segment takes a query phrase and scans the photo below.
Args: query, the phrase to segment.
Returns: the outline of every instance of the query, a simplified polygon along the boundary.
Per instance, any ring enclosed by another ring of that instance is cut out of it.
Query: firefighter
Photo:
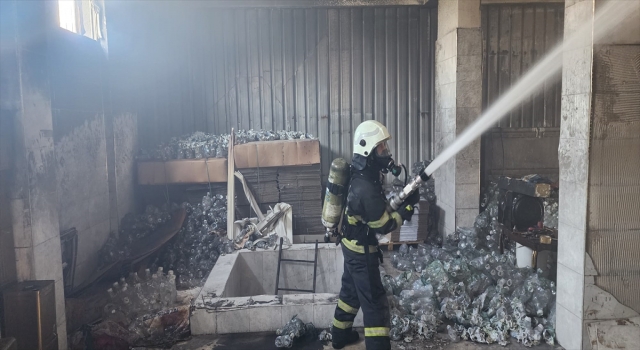
[[[391,137],[386,127],[377,121],[368,120],[360,124],[355,131],[351,176],[343,222],[342,250],[344,258],[344,270],[342,278],[342,285],[332,325],[332,344],[334,349],[339,349],[358,340],[359,334],[351,328],[359,308],[363,308],[365,342],[367,350],[390,349],[389,329],[390,325],[390,314],[388,302],[379,271],[379,265],[382,261],[382,254],[379,250],[376,234],[385,234],[402,225],[403,220],[410,220],[414,212],[413,206],[419,202],[419,191],[415,192],[404,201],[397,211],[387,212],[387,203],[382,184],[383,177],[394,164],[387,142]]]

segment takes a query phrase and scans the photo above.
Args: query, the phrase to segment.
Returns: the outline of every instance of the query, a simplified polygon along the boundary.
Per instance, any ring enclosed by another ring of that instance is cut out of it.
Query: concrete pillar
[[[438,38],[436,42],[435,83],[435,149],[436,155],[440,153],[474,120],[480,115],[482,106],[482,46],[480,0],[448,0],[438,2]],[[434,174],[436,181],[436,192],[441,213],[440,218],[440,233],[449,234],[453,232],[456,226],[471,226],[479,210],[480,178],[480,140],[476,140],[460,153],[446,163]]]
[[[634,59],[640,58],[640,2],[629,2],[629,12],[637,13],[603,41],[594,44],[592,36],[565,51],[563,59],[561,128],[559,147],[559,241],[557,281],[557,339],[566,350],[591,349],[587,323],[597,320],[635,316],[640,309],[638,266],[640,241],[640,220],[637,214],[640,179],[635,169],[640,169],[640,119],[638,115],[637,102],[640,95],[640,73]],[[602,2],[598,0],[567,1],[565,7],[565,38],[585,23],[591,23],[591,33],[599,29],[593,27],[594,12]],[[617,301],[624,301],[637,310],[621,306]]]
[[[11,186],[11,212],[18,280],[55,280],[55,289],[58,339],[60,349],[67,349],[65,309],[57,203],[51,101],[51,96],[47,66],[47,31],[55,23],[54,2],[30,1],[7,1],[3,6],[3,20],[9,20],[14,25],[5,27],[10,28],[12,39],[9,47],[3,47],[2,60],[10,65],[5,72],[17,72],[11,80],[3,81],[3,93],[7,88],[11,96],[2,102],[5,107],[9,106],[15,111],[13,121],[15,171]]]

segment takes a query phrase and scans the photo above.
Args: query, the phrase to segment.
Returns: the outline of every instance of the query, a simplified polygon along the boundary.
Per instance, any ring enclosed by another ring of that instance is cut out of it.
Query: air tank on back
[[[330,235],[336,233],[344,210],[344,201],[347,191],[350,173],[350,165],[342,158],[333,159],[330,170],[325,195],[322,212],[322,224],[326,227],[325,242],[330,241]]]

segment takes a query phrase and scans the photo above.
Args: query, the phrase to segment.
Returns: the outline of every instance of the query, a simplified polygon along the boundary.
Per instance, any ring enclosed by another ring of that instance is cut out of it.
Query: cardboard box
[[[196,183],[227,182],[227,160],[224,158],[211,158],[209,159],[201,159],[173,160],[165,162],[142,162],[138,163],[138,183],[142,185],[151,185],[181,183]]]
[[[235,167],[238,169],[246,168],[287,166],[320,164],[320,149],[319,140],[302,139],[304,140],[261,141],[253,142],[235,146],[234,151]]]

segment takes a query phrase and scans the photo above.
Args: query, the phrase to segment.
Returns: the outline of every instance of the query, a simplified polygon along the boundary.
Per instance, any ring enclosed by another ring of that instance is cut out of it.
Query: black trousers
[[[342,245],[344,260],[344,270],[342,278],[342,285],[337,306],[335,310],[332,331],[333,341],[337,343],[343,342],[352,330],[353,322],[359,309],[362,308],[365,330],[365,342],[367,350],[386,350],[391,349],[389,336],[390,316],[388,301],[380,276],[378,255],[377,250],[371,251],[367,254],[363,252],[356,252]]]

